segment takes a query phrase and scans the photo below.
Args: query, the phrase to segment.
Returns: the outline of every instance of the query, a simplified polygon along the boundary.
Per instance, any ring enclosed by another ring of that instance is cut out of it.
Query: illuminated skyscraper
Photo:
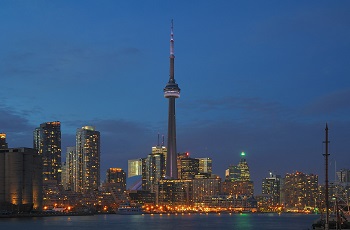
[[[62,183],[66,191],[67,190],[74,190],[74,181],[76,169],[75,159],[76,155],[76,148],[75,146],[73,147],[67,147],[66,154],[66,158],[65,167],[63,171],[63,168],[62,168],[62,181],[64,181],[64,183]],[[63,177],[64,174],[65,177]],[[64,171],[65,169],[65,172],[63,172]]]
[[[281,180],[281,176],[279,175],[273,175],[270,171],[270,177],[266,178],[262,180],[262,194],[269,195],[270,195],[269,205],[276,206],[281,204],[280,199]]]
[[[318,176],[313,174],[308,175],[301,172],[294,172],[296,173],[286,174],[284,181],[283,189],[282,189],[284,196],[284,204],[287,209],[298,209],[302,210],[306,207],[316,207],[316,201],[318,197]]]
[[[8,148],[8,144],[6,142],[6,134],[4,133],[0,133],[0,149],[6,149]]]
[[[213,174],[212,173],[212,159],[210,158],[197,158],[199,161],[199,173],[205,173],[209,175]]]
[[[52,180],[56,180],[59,184],[61,181],[61,130],[59,121],[55,121],[53,122],[48,122],[40,124],[40,126],[34,130],[34,137],[33,141],[34,149],[38,150],[39,155],[41,155],[43,160],[43,181]]]
[[[136,159],[128,160],[128,178],[135,176],[139,176],[142,175],[142,159],[140,158],[138,159]]]
[[[185,158],[180,159],[180,166],[178,169],[179,179],[192,179],[198,174],[199,170],[199,160],[194,158],[187,157]]]
[[[120,196],[125,193],[126,189],[126,174],[123,169],[119,168],[110,168],[107,170],[106,177],[106,181],[105,186],[107,186],[112,191],[116,192],[117,195]]]
[[[159,152],[156,151],[156,152],[149,154],[147,158],[144,159],[144,165],[142,173],[142,186],[143,190],[154,192],[155,188],[154,186],[158,183],[159,180],[165,177],[165,156],[163,153]]]
[[[152,154],[163,154],[164,156],[165,165],[166,167],[167,153],[167,147],[165,146],[162,145],[164,144],[160,145],[159,144],[157,145],[152,147]]]
[[[90,193],[97,190],[100,184],[100,132],[95,130],[95,128],[91,126],[85,126],[80,129],[77,129],[76,138],[76,153],[74,158],[75,166],[74,184],[74,188],[75,192]]]
[[[184,159],[189,158],[189,153],[187,152],[183,152],[185,153],[178,153],[177,156],[177,162],[178,176],[177,178],[181,179],[181,160]]]
[[[250,180],[250,174],[249,167],[246,161],[245,156],[246,155],[243,151],[241,154],[241,159],[238,165],[231,165],[226,171],[226,177],[225,181],[222,185],[222,189],[224,193],[226,193],[230,195],[243,195],[252,196],[254,192],[254,185],[253,181]]]
[[[176,136],[176,129],[175,106],[175,99],[180,97],[180,89],[177,84],[174,77],[174,58],[175,60],[174,51],[174,47],[173,24],[173,20],[171,25],[170,44],[170,66],[169,81],[166,85],[164,89],[164,97],[169,99],[168,123],[168,140],[167,138],[168,143],[167,147],[168,151],[166,165],[166,176],[173,179],[177,179],[178,175],[177,170],[177,159]]]
[[[241,154],[241,159],[237,167],[240,172],[240,179],[238,180],[243,181],[250,181],[250,174],[249,167],[246,161],[245,156],[246,155],[243,151]]]
[[[226,181],[250,181],[250,174],[249,167],[246,161],[244,152],[242,152],[241,155],[241,159],[237,166],[236,165],[232,165],[227,169],[225,174],[226,178]]]

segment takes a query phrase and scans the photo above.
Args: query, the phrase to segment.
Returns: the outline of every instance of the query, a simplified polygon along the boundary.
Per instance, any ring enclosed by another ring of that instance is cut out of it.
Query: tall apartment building
[[[263,179],[262,182],[262,194],[266,195],[270,195],[268,204],[271,206],[276,206],[281,204],[280,198],[281,188],[281,176],[279,175],[273,175],[271,172],[269,176],[269,177]]]
[[[313,174],[308,175],[301,172],[294,172],[296,173],[286,174],[284,181],[283,189],[284,197],[284,204],[287,209],[295,209],[302,210],[307,207],[316,207],[316,205],[318,194],[318,176]]]
[[[119,197],[126,192],[126,174],[124,170],[120,168],[109,168],[106,173],[106,181],[104,185],[104,186],[109,188],[111,191],[116,193]]]
[[[65,190],[69,190],[73,191],[74,189],[74,180],[76,173],[76,165],[75,163],[77,159],[75,158],[76,156],[76,148],[75,146],[73,147],[67,147],[66,154],[66,160],[64,164],[65,167],[62,166],[62,184]]]
[[[155,191],[155,187],[154,187],[158,182],[161,179],[165,177],[166,170],[165,165],[165,155],[161,152],[155,152],[150,154],[145,158],[143,162],[142,179],[142,189],[148,191],[154,192]]]
[[[100,132],[95,130],[95,128],[91,126],[84,126],[84,127],[77,129],[76,138],[76,151],[73,157],[73,171],[74,191],[84,193],[91,193],[97,190],[100,184]]]
[[[199,204],[203,203],[206,199],[215,196],[219,195],[221,192],[221,178],[217,176],[209,178],[197,178],[193,179],[193,202]]]
[[[52,122],[48,122],[40,124],[40,126],[34,130],[33,146],[38,152],[41,157],[42,155],[43,165],[43,180],[45,181],[50,180],[54,180],[58,183],[62,182],[61,181],[61,127],[59,121],[54,121]]]

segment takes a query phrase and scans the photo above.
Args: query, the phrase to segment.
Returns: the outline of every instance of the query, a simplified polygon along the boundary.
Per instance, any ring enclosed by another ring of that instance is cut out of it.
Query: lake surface
[[[127,216],[111,214],[107,215],[83,216],[67,216],[47,217],[25,218],[18,218],[0,219],[0,230],[14,230],[18,229],[27,230],[41,229],[50,230],[78,230],[82,229],[87,230],[93,230],[142,229],[164,230],[177,229],[183,230],[186,229],[222,229],[245,230],[302,230],[311,229],[312,223],[320,216],[316,215],[294,214],[262,214],[251,213],[247,214],[220,214],[211,214],[207,215],[203,214],[179,215],[137,215]]]

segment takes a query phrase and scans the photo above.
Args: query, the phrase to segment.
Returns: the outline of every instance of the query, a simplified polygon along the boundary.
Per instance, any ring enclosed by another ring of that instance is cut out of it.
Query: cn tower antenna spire
[[[170,56],[174,56],[174,40],[173,25],[173,18],[171,21],[171,26],[170,41]]]

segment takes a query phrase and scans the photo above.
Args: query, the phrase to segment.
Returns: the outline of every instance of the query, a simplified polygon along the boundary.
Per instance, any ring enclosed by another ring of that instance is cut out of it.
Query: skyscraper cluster
[[[42,123],[39,127],[34,130],[34,136],[33,140],[34,146],[43,160],[43,177],[44,181],[56,181],[57,184],[62,184],[65,189],[83,193],[89,193],[97,190],[100,185],[100,133],[91,126],[86,126],[77,129],[76,136],[76,146],[67,148],[66,159],[62,168],[61,155],[61,125],[59,121]]]
[[[108,205],[115,207],[120,202],[128,199],[143,204],[149,203],[163,206],[192,205],[198,207],[223,207],[238,211],[251,211],[258,208],[262,211],[278,211],[282,208],[289,210],[301,210],[312,207],[316,207],[320,194],[317,175],[298,172],[288,174],[283,178],[279,175],[270,175],[262,180],[262,194],[254,198],[254,183],[251,179],[249,166],[244,151],[240,156],[240,160],[237,165],[230,165],[225,172],[225,177],[224,181],[212,172],[213,159],[206,157],[192,158],[188,152],[182,153],[177,153],[175,100],[180,97],[180,89],[174,78],[174,35],[172,21],[170,36],[170,61],[169,80],[163,90],[165,98],[169,100],[167,147],[163,142],[153,146],[150,153],[143,158],[128,160],[128,178],[135,176],[141,176],[141,180],[132,186],[133,191],[126,192],[126,172],[120,168],[109,168],[106,173],[106,178],[101,187],[100,164],[101,160],[100,147],[100,132],[92,126],[84,126],[77,129],[76,134],[75,146],[67,147],[65,161],[62,163],[61,134],[61,122],[55,121],[43,123],[33,131],[33,148],[9,148],[6,139],[6,134],[0,132],[0,210],[10,210],[14,206],[21,211],[39,210],[50,205],[56,208],[57,204],[66,205],[87,206],[106,211]],[[350,188],[350,175],[349,170],[344,169],[337,172],[338,180],[331,191],[332,195],[337,196],[345,191],[345,197],[349,197],[349,190],[340,188]]]
[[[252,180],[251,182],[250,176],[250,172],[248,164],[246,160],[246,154],[242,151],[240,162],[236,165],[230,165],[226,171],[225,172],[225,181],[224,181],[222,186],[223,192],[232,195],[240,195],[244,196],[249,197],[253,196],[254,192],[254,184]]]

